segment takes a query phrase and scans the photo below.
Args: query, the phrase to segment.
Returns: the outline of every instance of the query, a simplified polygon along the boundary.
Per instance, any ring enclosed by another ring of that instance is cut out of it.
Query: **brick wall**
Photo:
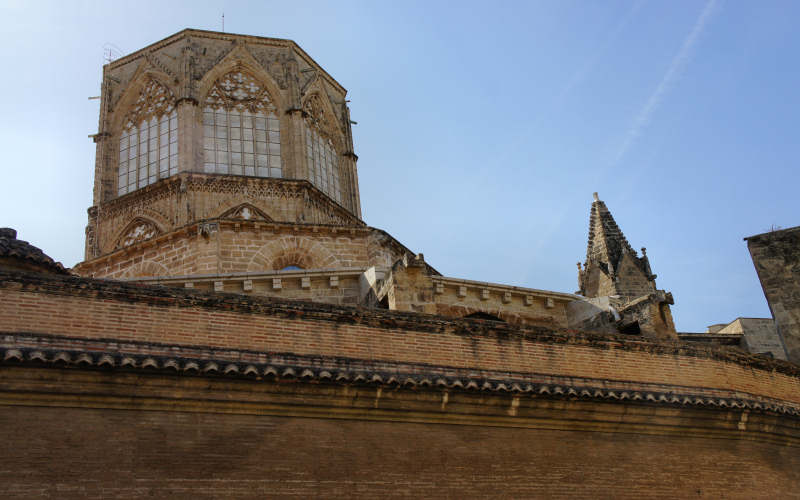
[[[795,498],[800,477],[800,462],[796,448],[744,440],[490,427],[224,414],[65,408],[0,407],[0,438],[4,442],[3,465],[0,474],[5,498],[140,498],[144,497],[201,498],[742,498]]]
[[[238,295],[212,294],[72,278],[0,275],[0,324],[4,331],[56,334],[82,338],[106,338],[276,352],[419,363],[466,368],[545,374],[736,391],[800,403],[800,380],[790,367],[754,357],[673,343],[657,343],[539,328],[528,328],[453,321],[442,317],[304,303],[295,303]]]
[[[323,498],[602,497],[615,498],[785,498],[793,496],[800,477],[800,426],[794,417],[745,409],[588,400],[510,393],[398,387],[172,374],[145,369],[51,368],[0,363],[0,438],[5,446],[0,476],[5,497],[126,498],[167,495],[182,498],[314,497]],[[800,404],[800,375],[793,365],[738,353],[544,328],[514,327],[424,315],[190,291],[77,278],[0,273],[0,324],[5,332],[27,332],[60,349],[122,348],[180,355],[191,350],[223,356],[232,349],[303,355],[316,359],[362,359],[377,367],[390,362],[417,363],[417,370],[459,368],[564,380],[592,379],[597,386],[659,387],[661,391],[774,399]]]

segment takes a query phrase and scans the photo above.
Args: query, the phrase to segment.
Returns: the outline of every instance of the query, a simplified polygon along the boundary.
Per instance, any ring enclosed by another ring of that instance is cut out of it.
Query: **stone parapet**
[[[347,305],[358,305],[363,294],[360,285],[360,278],[366,270],[362,268],[337,268],[335,269],[286,270],[263,272],[229,273],[219,274],[176,276],[149,278],[131,278],[128,282],[179,287],[201,291],[209,291],[280,297],[284,298]]]

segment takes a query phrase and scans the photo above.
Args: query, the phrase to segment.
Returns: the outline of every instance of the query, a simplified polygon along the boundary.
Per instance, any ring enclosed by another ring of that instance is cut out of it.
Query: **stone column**
[[[200,118],[201,113],[198,107],[197,101],[193,99],[180,99],[177,104],[178,128],[178,161],[179,165],[178,169],[179,173],[188,172],[197,172],[202,171],[202,122]]]
[[[105,68],[101,89],[100,113],[97,134],[91,136],[96,146],[93,198],[93,204],[97,205],[112,198],[116,197],[117,176],[116,167],[118,160],[118,143],[115,148],[112,140],[108,114],[108,109],[111,98],[111,92],[113,81],[105,75]]]
[[[305,154],[304,119],[299,91],[298,62],[291,59],[287,64],[288,97],[284,118],[281,125],[286,125],[286,130],[288,150],[281,149],[282,157],[283,177],[288,178],[309,180]]]
[[[99,249],[97,243],[97,220],[98,206],[92,206],[87,210],[88,214],[88,223],[86,229],[85,254],[84,260],[90,260],[98,256],[99,256]]]
[[[178,172],[193,172],[202,171],[202,121],[195,89],[195,84],[193,72],[194,63],[193,52],[190,46],[185,46],[182,51],[180,94],[176,102],[178,121],[178,145],[179,163]]]
[[[344,155],[347,159],[347,164],[349,185],[348,187],[351,197],[351,204],[348,208],[360,219],[362,218],[360,202],[360,197],[357,173],[357,163],[358,157],[354,151],[354,145],[352,133],[352,122],[349,107],[344,105],[345,117],[345,124],[346,138],[348,150]]]

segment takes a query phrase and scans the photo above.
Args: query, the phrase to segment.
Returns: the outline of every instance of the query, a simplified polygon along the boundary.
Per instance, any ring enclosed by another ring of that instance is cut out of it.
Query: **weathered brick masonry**
[[[13,407],[0,412],[0,432],[5,442],[4,461],[19,464],[17,469],[0,471],[4,493],[12,497],[43,497],[140,498],[144,497],[201,498],[729,498],[794,498],[799,477],[796,448],[740,440],[586,432],[415,423],[278,417],[258,415],[161,411],[121,411],[91,408],[51,408]]]
[[[293,497],[461,497],[604,496],[620,498],[792,496],[800,475],[800,397],[798,371],[794,365],[736,352],[540,328],[513,328],[500,323],[158,287],[70,277],[4,273],[0,275],[0,353],[0,436],[7,450],[0,476],[7,495],[116,498],[152,495],[203,498],[270,496]]]
[[[86,279],[0,274],[0,291],[3,301],[0,318],[4,331],[63,335],[75,338],[206,346],[212,348],[294,353],[299,355],[340,356],[371,360],[430,364],[457,368],[545,374],[556,376],[704,388],[747,393],[800,403],[800,384],[794,366],[738,353],[725,353],[674,343],[653,343],[604,335],[535,328],[515,329],[498,323],[486,328],[472,321],[406,313],[340,307],[229,294],[210,294],[165,288]]]

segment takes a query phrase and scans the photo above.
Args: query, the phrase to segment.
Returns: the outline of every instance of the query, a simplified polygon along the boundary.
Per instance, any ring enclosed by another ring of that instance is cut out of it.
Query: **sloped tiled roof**
[[[17,261],[21,266],[44,272],[60,274],[69,274],[67,270],[63,267],[61,263],[55,261],[38,248],[25,241],[17,239],[17,234],[16,230],[9,228],[0,228],[0,259],[7,259],[13,261]]]

